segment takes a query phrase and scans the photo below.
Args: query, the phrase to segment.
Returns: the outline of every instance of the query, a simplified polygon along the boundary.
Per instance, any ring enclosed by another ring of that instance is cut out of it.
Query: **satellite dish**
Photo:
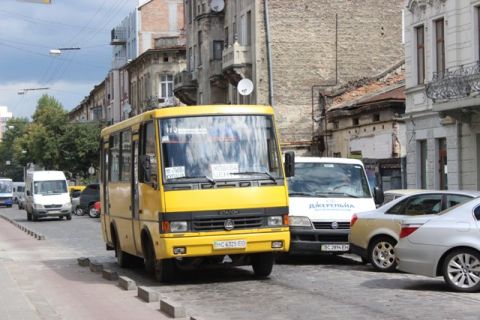
[[[221,12],[224,8],[225,5],[224,0],[211,0],[210,5],[211,10],[215,12]]]
[[[250,79],[246,78],[240,80],[237,86],[237,90],[239,94],[245,96],[250,95],[253,91],[254,87],[253,83]]]

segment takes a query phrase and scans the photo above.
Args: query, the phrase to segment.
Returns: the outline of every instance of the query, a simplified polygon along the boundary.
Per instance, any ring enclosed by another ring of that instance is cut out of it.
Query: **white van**
[[[13,203],[18,204],[23,200],[25,192],[25,183],[23,182],[13,182]]]
[[[383,193],[379,188],[375,188],[375,201],[369,186],[364,167],[362,162],[354,159],[338,158],[304,157],[295,157],[295,175],[289,179],[289,219],[291,235],[290,254],[311,254],[334,253],[339,254],[349,252],[348,236],[350,228],[350,221],[353,214],[376,209],[375,203],[383,201]]]
[[[35,221],[39,218],[56,216],[61,219],[64,217],[71,221],[71,200],[67,188],[67,181],[63,172],[59,171],[34,171],[32,172],[28,172],[25,183],[25,193],[26,195],[25,208],[27,212],[27,219]]]

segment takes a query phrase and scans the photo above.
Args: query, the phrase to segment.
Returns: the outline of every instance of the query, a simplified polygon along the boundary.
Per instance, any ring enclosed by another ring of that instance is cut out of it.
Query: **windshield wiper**
[[[277,182],[274,176],[269,173],[270,172],[265,171],[261,172],[262,171],[245,171],[243,172],[238,172],[230,173],[228,174],[235,175],[254,175],[263,174],[268,176],[272,181],[276,183]]]
[[[353,198],[360,198],[359,196],[345,192],[327,192],[327,194],[332,195],[342,195]]]
[[[316,195],[312,193],[304,192],[289,192],[289,196],[303,196],[312,197],[316,197]]]
[[[193,176],[183,177],[179,177],[168,179],[166,180],[172,181],[172,180],[174,181],[186,179],[205,179],[210,183],[213,185],[217,184],[216,183],[216,181],[212,178],[208,176],[204,175],[205,176]]]

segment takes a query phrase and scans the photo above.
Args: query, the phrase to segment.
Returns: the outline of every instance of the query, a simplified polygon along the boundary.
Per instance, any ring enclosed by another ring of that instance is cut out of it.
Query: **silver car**
[[[396,269],[395,252],[394,247],[397,243],[401,225],[400,224],[401,220],[413,216],[428,214],[436,214],[452,206],[469,201],[473,198],[480,196],[480,192],[476,191],[455,191],[421,190],[423,191],[409,192],[408,195],[395,199],[373,211],[355,214],[352,219],[349,239],[351,251],[361,257],[363,262],[370,262],[377,271],[392,271]]]
[[[397,256],[398,269],[405,272],[423,275],[432,277],[443,276],[447,284],[454,290],[464,292],[474,292],[480,290],[480,197],[447,210],[436,216],[428,215],[414,217],[403,220],[400,235],[400,240],[395,248]]]

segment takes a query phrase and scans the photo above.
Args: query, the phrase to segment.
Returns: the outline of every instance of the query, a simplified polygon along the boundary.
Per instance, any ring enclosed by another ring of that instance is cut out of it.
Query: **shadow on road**
[[[377,279],[369,280],[362,283],[361,285],[362,287],[379,289],[394,289],[422,291],[427,291],[444,292],[449,291],[447,286],[442,280],[438,279],[431,279],[427,280],[417,279],[391,279],[380,277]]]

